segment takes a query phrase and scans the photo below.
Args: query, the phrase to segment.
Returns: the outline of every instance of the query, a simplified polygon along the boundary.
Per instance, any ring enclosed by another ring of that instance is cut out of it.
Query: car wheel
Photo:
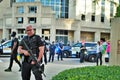
[[[63,51],[64,57],[67,58],[69,57],[69,52],[67,51]]]
[[[94,55],[89,55],[89,59],[87,59],[91,62],[95,62],[96,56]]]

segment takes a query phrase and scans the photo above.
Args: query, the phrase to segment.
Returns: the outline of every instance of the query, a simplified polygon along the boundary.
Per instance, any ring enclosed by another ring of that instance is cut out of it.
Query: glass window
[[[91,17],[91,21],[95,21],[95,15],[92,15]]]
[[[18,23],[23,23],[23,17],[18,17],[17,19]]]
[[[65,5],[65,0],[61,0],[61,4],[64,5]]]
[[[58,41],[62,40],[65,46],[67,44],[68,40],[68,36],[56,36],[56,41]]]
[[[110,17],[113,17],[114,9],[114,5],[111,1],[110,3]],[[110,0],[112,1],[114,0]]]
[[[69,8],[68,9],[69,5],[69,0],[41,0],[39,1],[43,4],[42,5],[46,6],[50,6],[52,9],[53,10],[56,12],[56,18],[64,18],[62,17],[67,18],[68,18],[68,14]],[[61,15],[61,13],[62,13],[62,14]],[[64,15],[63,16],[63,14],[64,14]]]
[[[16,9],[18,9],[18,13],[24,13],[24,8],[25,7],[21,6]]]
[[[14,2],[34,2],[34,0],[17,0]]]
[[[68,13],[68,7],[65,7],[65,12]]]
[[[104,22],[104,16],[101,16],[101,22]]]
[[[68,35],[68,31],[66,30],[56,30],[56,34],[64,35]]]
[[[61,18],[64,18],[65,17],[65,13],[61,13]]]
[[[85,15],[83,13],[81,16],[81,20],[85,20]]]
[[[28,18],[28,23],[32,24],[36,23],[36,17],[32,17]]]
[[[29,6],[29,13],[37,13],[37,6]]]
[[[68,18],[68,13],[65,13],[65,18]]]
[[[61,8],[62,12],[65,12],[65,8],[63,7]]]

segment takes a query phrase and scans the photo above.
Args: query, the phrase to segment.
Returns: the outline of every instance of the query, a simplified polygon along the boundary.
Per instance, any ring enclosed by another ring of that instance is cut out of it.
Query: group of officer
[[[61,40],[60,42],[56,41],[56,44],[54,41],[50,44],[49,49],[49,58],[48,62],[50,62],[52,57],[52,62],[54,61],[54,55],[57,54],[58,55],[57,58],[58,62],[60,57],[62,62],[63,60],[63,42]]]
[[[18,64],[20,68],[19,71],[21,71],[22,80],[30,80],[31,75],[31,71],[32,71],[34,75],[36,80],[43,80],[42,75],[42,74],[41,72],[38,76],[37,74],[39,73],[38,70],[35,74],[33,71],[33,69],[37,63],[41,63],[42,61],[42,57],[47,55],[43,54],[45,53],[44,49],[45,51],[44,41],[42,41],[42,38],[38,35],[36,35],[32,26],[33,25],[27,25],[25,29],[27,36],[24,37],[20,42],[20,44],[17,38],[14,36],[16,36],[16,32],[13,31],[11,35],[11,37],[13,37],[12,41],[12,45],[11,50],[12,50],[10,59],[10,63],[8,68],[3,71],[7,72],[11,72],[12,70],[13,60],[15,60]],[[18,52],[21,56],[22,54],[23,59],[21,64],[20,62],[21,61],[17,60],[17,56]],[[31,50],[32,54],[36,57],[34,58],[37,59],[37,62],[31,58],[30,54],[30,50],[29,52],[28,48]],[[27,48],[26,47],[27,45],[29,47]],[[46,58],[45,59],[46,61]],[[47,61],[46,62],[47,64]],[[36,67],[37,69],[37,66]]]

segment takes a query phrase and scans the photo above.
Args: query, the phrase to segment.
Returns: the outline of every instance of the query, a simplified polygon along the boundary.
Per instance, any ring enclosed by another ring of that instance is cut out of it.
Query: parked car
[[[95,42],[85,42],[86,51],[85,52],[84,59],[87,61],[91,62],[95,62],[96,56],[96,47],[97,43]],[[65,48],[63,52],[64,52],[64,57],[67,57],[65,58],[69,57],[73,57],[77,58],[75,57],[80,58],[80,48],[82,45],[81,41],[80,43],[73,44],[71,47],[67,46],[63,47]]]
[[[8,40],[0,44],[0,54],[6,54],[4,55],[9,54],[11,53],[11,47],[12,41],[10,40]]]
[[[63,53],[65,58],[71,57],[70,56],[71,50],[71,46],[69,45],[64,45]]]
[[[78,43],[77,43],[72,46],[71,55],[74,57],[80,57],[80,48],[82,45],[82,43],[80,42]],[[88,50],[92,48],[98,44],[95,42],[85,42],[84,45],[86,48]]]
[[[83,58],[87,61],[91,62],[95,62],[96,60],[97,52],[96,51],[97,47],[95,46],[93,47],[92,47],[88,49],[87,50],[86,55],[85,53],[85,58]]]

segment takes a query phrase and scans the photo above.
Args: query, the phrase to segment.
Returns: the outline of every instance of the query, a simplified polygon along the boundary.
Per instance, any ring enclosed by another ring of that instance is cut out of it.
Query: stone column
[[[74,42],[80,41],[80,30],[81,32],[80,28],[81,30],[80,22],[78,21],[76,21],[76,25],[77,23],[76,27],[77,27],[74,33]]]
[[[51,26],[50,33],[50,42],[55,41],[56,33],[56,29],[54,28],[52,27],[54,26]]]
[[[95,42],[100,41],[100,31],[96,31],[95,34]]]
[[[77,43],[75,42],[80,41],[80,30],[76,30],[74,33],[74,42]]]
[[[120,18],[113,18],[111,22],[111,41],[110,39],[111,43],[110,41],[111,47],[110,51],[111,49],[110,54],[110,59],[109,64],[112,65],[119,65],[120,67],[120,32],[119,34],[120,30]]]

